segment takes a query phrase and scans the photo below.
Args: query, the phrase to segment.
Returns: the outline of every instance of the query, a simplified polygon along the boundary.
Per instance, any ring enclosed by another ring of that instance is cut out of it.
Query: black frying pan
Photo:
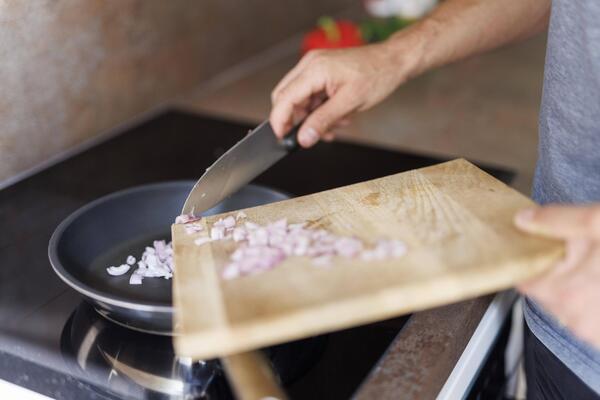
[[[139,258],[146,246],[159,239],[170,240],[170,227],[176,216],[180,214],[182,206],[195,182],[189,181],[177,181],[140,186],[111,194],[94,201],[74,212],[59,225],[51,237],[49,245],[49,257],[52,267],[63,281],[87,298],[98,312],[110,320],[126,327],[146,332],[167,335],[172,334],[172,324],[173,310],[171,296],[171,281],[160,278],[146,278],[141,285],[128,285],[129,273],[116,277],[107,274],[106,267],[123,264],[128,254]],[[287,194],[256,185],[248,185],[203,214],[210,215],[269,203],[289,198]]]

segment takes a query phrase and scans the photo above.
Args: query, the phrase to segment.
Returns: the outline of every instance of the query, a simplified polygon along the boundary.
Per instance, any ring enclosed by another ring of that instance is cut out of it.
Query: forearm
[[[393,36],[383,45],[388,48],[389,53],[397,56],[405,66],[407,64],[406,53],[410,52],[412,60],[409,75],[414,76],[433,68],[516,41],[524,39],[547,28],[550,10],[550,0],[446,0],[428,17]]]

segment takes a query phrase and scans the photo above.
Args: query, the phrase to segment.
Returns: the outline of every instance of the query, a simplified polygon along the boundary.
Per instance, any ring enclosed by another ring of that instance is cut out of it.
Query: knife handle
[[[298,149],[299,147],[297,135],[301,124],[297,124],[291,129],[281,141],[282,146],[290,153]]]

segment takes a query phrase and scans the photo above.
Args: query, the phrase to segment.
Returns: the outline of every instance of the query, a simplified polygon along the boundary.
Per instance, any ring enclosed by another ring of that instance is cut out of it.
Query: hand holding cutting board
[[[589,306],[600,306],[600,292],[598,288],[598,278],[600,271],[600,205],[582,207],[568,206],[551,206],[540,208],[527,209],[518,214],[515,223],[524,231],[553,238],[565,240],[567,243],[565,259],[554,265],[548,273],[518,286],[520,291],[534,299],[579,337],[600,349],[600,320],[595,313],[589,314]]]

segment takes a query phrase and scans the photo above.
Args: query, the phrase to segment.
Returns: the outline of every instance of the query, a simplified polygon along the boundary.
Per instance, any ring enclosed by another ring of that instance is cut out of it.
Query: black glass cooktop
[[[197,362],[174,358],[169,339],[128,331],[104,320],[72,290],[59,280],[50,267],[47,256],[48,241],[55,227],[69,214],[84,204],[105,194],[140,184],[170,180],[195,179],[221,154],[240,139],[252,126],[176,111],[168,111],[113,138],[0,191],[0,295],[0,378],[58,399],[169,398],[230,398],[230,393],[217,361]],[[352,394],[401,328],[406,318],[391,320],[271,348],[267,352],[292,399],[346,399]],[[437,163],[445,160],[430,157],[346,143],[320,143],[311,150],[295,152],[255,180],[259,183],[298,196]],[[493,168],[485,168],[503,181],[509,181],[512,174]]]

